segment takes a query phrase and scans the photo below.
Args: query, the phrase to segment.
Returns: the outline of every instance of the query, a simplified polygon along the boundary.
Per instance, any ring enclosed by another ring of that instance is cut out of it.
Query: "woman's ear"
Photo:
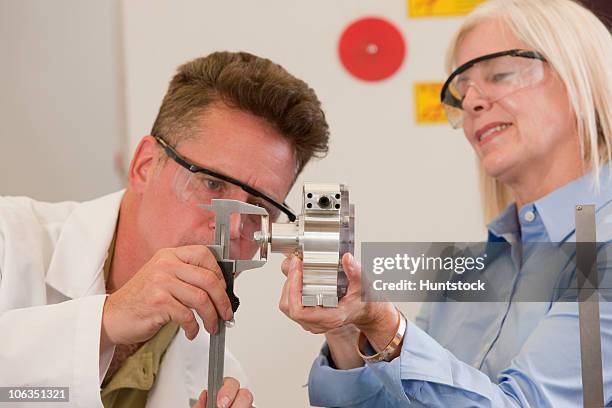
[[[131,161],[128,173],[128,185],[130,189],[136,192],[143,192],[149,180],[152,176],[158,155],[160,147],[154,137],[148,135],[143,137],[138,145]]]

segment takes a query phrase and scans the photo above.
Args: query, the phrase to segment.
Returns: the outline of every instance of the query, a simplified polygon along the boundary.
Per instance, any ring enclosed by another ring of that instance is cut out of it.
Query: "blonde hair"
[[[571,0],[491,0],[477,8],[468,16],[450,44],[445,65],[450,73],[456,66],[456,50],[465,36],[480,23],[493,19],[501,19],[512,33],[530,48],[543,54],[552,68],[558,74],[565,86],[571,108],[575,114],[577,132],[585,168],[594,171],[594,188],[599,189],[599,170],[610,163],[612,152],[612,36],[606,27],[591,11]],[[486,223],[495,217],[514,200],[512,192],[498,180],[488,177],[480,167],[481,195]]]

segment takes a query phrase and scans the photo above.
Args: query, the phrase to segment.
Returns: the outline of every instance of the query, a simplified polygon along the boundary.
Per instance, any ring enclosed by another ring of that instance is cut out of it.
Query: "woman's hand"
[[[376,349],[385,347],[393,336],[397,327],[398,312],[390,302],[364,302],[361,298],[362,285],[361,276],[361,267],[351,254],[347,252],[342,259],[343,267],[348,279],[348,286],[346,295],[340,300],[337,308],[311,307],[303,307],[302,302],[302,280],[303,272],[302,261],[297,257],[293,255],[284,261],[281,268],[287,279],[284,285],[279,305],[282,312],[300,325],[306,330],[313,333],[327,333],[332,330],[344,327],[348,325],[353,325],[364,333]]]

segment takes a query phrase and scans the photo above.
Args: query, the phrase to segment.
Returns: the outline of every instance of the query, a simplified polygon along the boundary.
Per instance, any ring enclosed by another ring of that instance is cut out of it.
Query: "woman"
[[[448,64],[451,74],[441,96],[452,125],[463,129],[478,158],[482,169],[485,209],[497,217],[488,225],[489,240],[514,244],[539,241],[558,243],[575,241],[574,210],[578,203],[596,204],[598,241],[612,241],[612,181],[610,171],[612,128],[612,38],[606,28],[591,12],[570,0],[491,0],[469,15],[450,46]],[[308,331],[326,334],[326,345],[312,367],[309,384],[310,402],[318,406],[356,406],[363,407],[408,406],[464,407],[582,407],[578,305],[574,302],[557,302],[552,294],[549,302],[528,303],[516,302],[536,271],[528,269],[529,259],[517,268],[503,256],[488,265],[487,273],[495,273],[501,289],[508,289],[507,301],[495,303],[425,303],[415,323],[406,322],[391,303],[365,303],[360,300],[362,267],[347,254],[342,260],[349,279],[349,291],[337,309],[305,308],[301,306],[301,263],[296,258],[284,262],[283,271],[288,274],[279,308]],[[612,401],[612,304],[600,303],[605,402]],[[359,351],[355,345],[360,332],[366,338]]]

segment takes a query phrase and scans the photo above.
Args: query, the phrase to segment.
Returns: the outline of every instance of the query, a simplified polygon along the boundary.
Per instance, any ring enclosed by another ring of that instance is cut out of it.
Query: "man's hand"
[[[164,325],[171,320],[177,323],[184,329],[187,338],[193,340],[200,329],[191,309],[195,309],[202,319],[206,329],[210,334],[216,331],[218,316],[230,321],[233,316],[230,301],[226,293],[226,284],[215,257],[203,244],[169,249],[161,249],[124,285],[106,299],[103,311],[101,345],[120,344],[135,344],[148,340]]]
[[[240,384],[236,379],[229,377],[225,377],[224,382],[217,396],[217,401],[216,406],[220,408],[249,408],[253,407],[253,395],[248,389],[240,388]],[[201,394],[196,404],[194,404],[192,408],[205,408],[207,401],[207,390],[204,390]]]

